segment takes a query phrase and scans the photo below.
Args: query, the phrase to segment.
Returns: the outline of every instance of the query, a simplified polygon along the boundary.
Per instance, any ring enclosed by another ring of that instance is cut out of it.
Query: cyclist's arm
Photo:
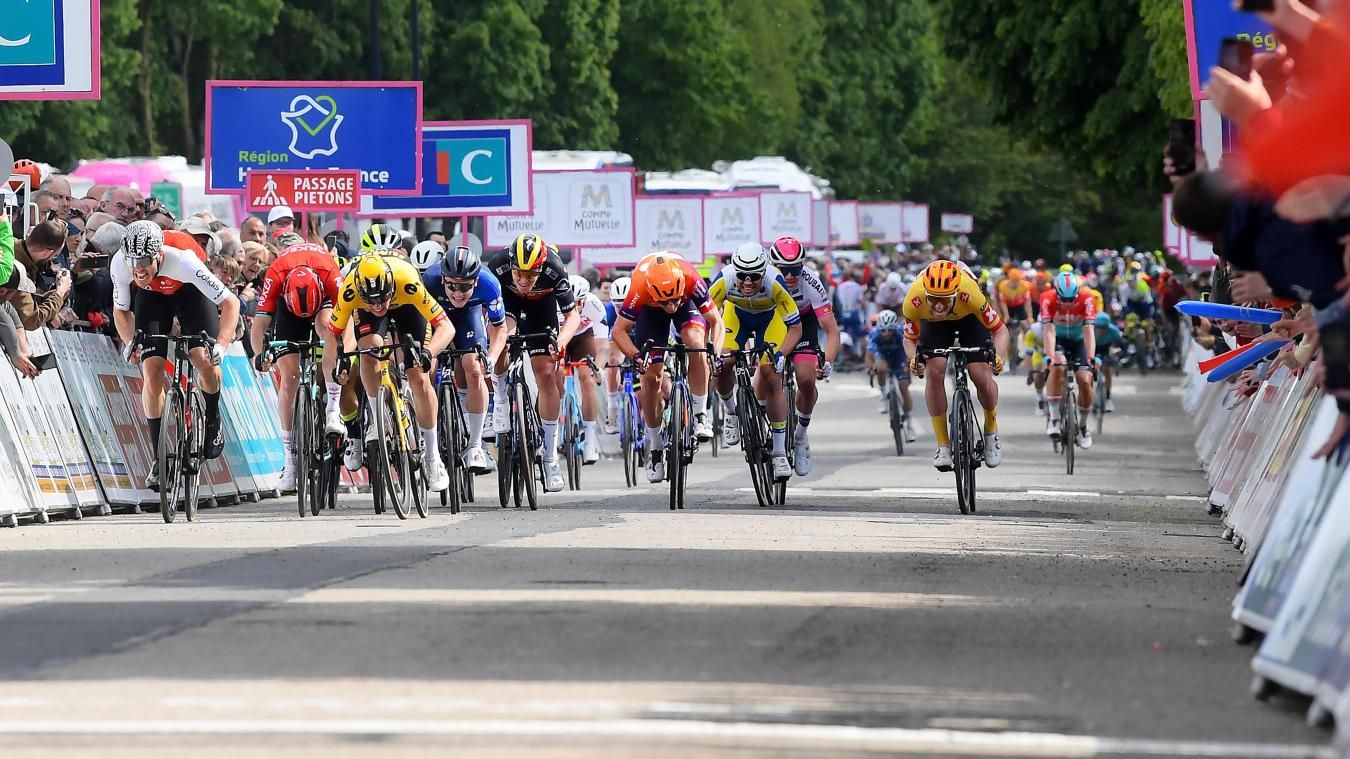
[[[447,348],[453,339],[455,332],[453,324],[442,312],[442,319],[435,324],[431,338],[427,345],[427,351],[433,356],[437,356]]]
[[[115,328],[122,342],[129,345],[135,336],[135,318],[131,310],[130,271],[120,251],[111,260],[109,268],[112,284],[113,318]]]
[[[252,351],[255,356],[264,353],[267,333],[272,321],[272,317],[270,313],[260,313],[256,314],[252,321],[250,329],[250,342],[252,347]]]
[[[614,327],[611,333],[612,341],[626,358],[631,360],[636,358],[639,352],[631,336],[631,330],[635,324],[634,320],[620,312],[616,317]]]
[[[773,288],[776,313],[787,328],[784,340],[784,345],[778,347],[779,351],[784,353],[792,351],[800,341],[802,333],[801,316],[793,298],[779,278]]]
[[[824,352],[826,361],[833,363],[838,355],[841,345],[841,334],[840,329],[832,309],[817,310],[817,320],[820,327],[826,334]]]

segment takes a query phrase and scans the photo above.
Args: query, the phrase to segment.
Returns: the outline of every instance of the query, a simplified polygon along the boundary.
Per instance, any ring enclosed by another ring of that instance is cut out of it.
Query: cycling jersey
[[[787,289],[803,315],[810,311],[819,314],[833,311],[828,293],[815,271],[809,267],[803,267],[802,272],[798,279],[797,287]]]
[[[512,278],[513,258],[510,250],[502,249],[483,260],[483,267],[488,269],[498,280],[503,290],[516,298],[531,301],[540,300],[550,296],[556,296],[559,311],[565,314],[573,310],[575,306],[575,295],[562,262],[555,256],[550,256],[544,263],[539,275],[534,281],[530,289],[524,290],[517,286]]]
[[[1095,326],[1096,344],[1097,351],[1099,355],[1105,353],[1106,349],[1113,345],[1123,347],[1125,343],[1123,335],[1115,324],[1109,324],[1105,327]]]
[[[314,250],[297,250],[279,257],[269,267],[264,276],[257,309],[259,315],[272,315],[276,313],[278,304],[282,299],[285,280],[291,272],[298,268],[307,267],[314,270],[323,284],[325,305],[330,305],[338,300],[340,285],[342,281],[341,269],[335,259],[327,253]]]
[[[463,307],[455,307],[451,302],[438,267],[433,267],[422,274],[422,284],[440,306],[448,313],[452,314],[461,310],[486,309],[488,320],[493,325],[504,324],[506,316],[503,304],[501,287],[496,277],[485,268],[480,268],[475,287]]]
[[[1013,282],[1009,277],[999,281],[996,286],[997,293],[1007,308],[1015,308],[1023,306],[1031,296],[1031,286],[1025,281]]]
[[[394,276],[394,294],[390,307],[390,312],[410,305],[433,327],[446,320],[446,314],[423,285],[418,270],[409,262],[395,255],[382,255],[382,259],[388,264]],[[369,307],[359,293],[356,286],[357,272],[355,266],[342,283],[341,294],[332,311],[328,326],[331,332],[341,335],[354,314],[359,311],[369,312]]]
[[[582,300],[580,304],[580,323],[576,331],[575,335],[594,334],[598,339],[607,340],[609,335],[609,328],[605,321],[605,310],[598,297],[589,292]]]
[[[893,309],[899,306],[903,301],[906,294],[906,289],[901,285],[897,285],[893,286],[884,282],[877,288],[874,300],[875,304],[880,308]]]
[[[1119,296],[1122,301],[1137,303],[1153,303],[1153,294],[1147,279],[1143,277],[1138,277],[1132,280],[1127,279],[1120,285]]]
[[[890,355],[904,355],[904,343],[899,330],[884,331],[874,326],[868,331],[866,344],[867,352],[871,354],[885,356]],[[890,337],[884,337],[889,333]]]
[[[903,309],[903,315],[905,319],[904,334],[912,340],[918,340],[922,322],[955,321],[970,316],[977,316],[982,325],[993,333],[1003,326],[1003,321],[979,286],[976,280],[963,272],[960,278],[954,303],[949,313],[941,316],[934,315],[923,285],[923,276],[919,277],[908,291]]]
[[[1040,322],[1054,324],[1056,338],[1078,341],[1083,340],[1083,325],[1092,323],[1097,313],[1095,300],[1086,288],[1080,288],[1078,295],[1071,303],[1062,303],[1053,289],[1042,296],[1040,310]]]
[[[631,276],[631,282],[628,294],[618,310],[619,315],[631,321],[637,321],[642,309],[656,306],[650,295],[647,283],[647,272],[656,254],[650,254],[640,261]],[[681,305],[693,304],[699,312],[705,314],[711,312],[717,307],[711,299],[709,288],[692,264],[673,253],[662,253],[662,257],[670,257],[678,260],[685,274],[684,296]]]
[[[729,303],[737,309],[745,313],[758,314],[776,312],[788,327],[800,323],[800,312],[781,275],[775,267],[770,266],[755,292],[747,296],[740,290],[734,266],[728,265],[716,275],[709,290],[713,302],[720,306]]]
[[[163,257],[156,276],[142,289],[166,295],[175,294],[185,284],[191,284],[213,303],[219,305],[232,295],[228,287],[211,272],[195,252],[165,245],[162,249]],[[113,285],[113,303],[116,310],[131,311],[133,277],[132,268],[126,259],[125,251],[119,250],[110,263],[110,274]]]

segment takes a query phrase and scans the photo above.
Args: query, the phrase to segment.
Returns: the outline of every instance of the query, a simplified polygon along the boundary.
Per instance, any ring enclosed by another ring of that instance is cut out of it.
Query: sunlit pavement
[[[1104,433],[1066,477],[1020,376],[1002,378],[1004,466],[979,472],[980,514],[959,516],[951,476],[931,469],[932,441],[918,392],[921,439],[897,459],[875,396],[859,374],[831,381],[811,426],[815,472],[794,482],[784,509],[758,509],[739,454],[702,452],[692,469],[687,511],[669,512],[664,486],[626,489],[616,460],[585,468],[583,493],[546,495],[539,512],[498,508],[494,478],[478,478],[479,501],[457,517],[438,510],[426,521],[373,515],[367,496],[346,496],[335,514],[300,520],[291,498],[203,511],[200,523],[164,525],[157,514],[97,518],[0,532],[0,751],[6,756],[410,756],[434,754],[565,756],[819,755],[845,753],[1070,756],[1116,755],[1311,756],[1329,735],[1303,727],[1300,703],[1259,704],[1246,696],[1251,650],[1229,642],[1227,612],[1243,563],[1204,511],[1205,488],[1172,376],[1123,377]]]

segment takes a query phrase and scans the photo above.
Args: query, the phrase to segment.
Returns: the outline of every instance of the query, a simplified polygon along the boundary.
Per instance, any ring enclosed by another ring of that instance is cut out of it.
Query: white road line
[[[1090,498],[1101,497],[1101,493],[1090,491],[1068,491],[1046,490],[1030,489],[1025,492],[1029,495],[1052,497],[1086,497]]]
[[[1031,757],[1088,757],[1122,755],[1213,757],[1257,757],[1263,759],[1332,759],[1332,749],[1323,746],[1199,741],[1150,740],[1026,732],[978,732],[941,729],[872,728],[837,725],[774,724],[672,720],[612,719],[608,720],[259,720],[42,720],[0,721],[0,735],[158,735],[499,736],[509,738],[542,737],[592,739],[600,738],[733,741],[743,745],[811,745],[873,749],[899,753]]]
[[[722,607],[796,607],[917,608],[940,607],[987,607],[1008,605],[1016,600],[967,595],[890,592],[874,592],[733,590],[658,588],[589,588],[471,589],[330,587],[312,591],[285,602],[291,604],[382,604],[487,605],[545,603],[577,603]]]

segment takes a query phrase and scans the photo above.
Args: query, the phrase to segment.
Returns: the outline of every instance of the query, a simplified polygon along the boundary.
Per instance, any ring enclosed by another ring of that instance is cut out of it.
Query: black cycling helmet
[[[481,266],[481,259],[479,254],[466,246],[460,245],[447,252],[441,261],[440,270],[442,279],[471,280],[478,276]]]

